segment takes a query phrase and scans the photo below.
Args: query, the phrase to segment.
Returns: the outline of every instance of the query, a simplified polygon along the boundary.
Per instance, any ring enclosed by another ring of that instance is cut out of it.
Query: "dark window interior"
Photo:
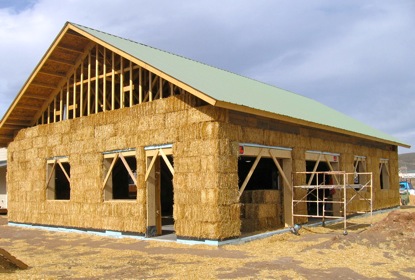
[[[70,184],[64,173],[59,165],[56,165],[55,172],[55,199],[58,200],[69,200],[70,198]],[[70,165],[67,161],[61,164],[64,168],[69,177],[70,177]]]
[[[172,218],[173,214],[173,176],[171,172],[164,161],[161,157],[160,162],[161,188],[160,194],[161,204],[161,210],[163,219],[168,218]],[[171,156],[167,156],[167,157],[172,165],[173,166],[174,166],[173,161],[173,157]]]
[[[136,199],[137,193],[137,189],[121,159],[118,159],[112,171],[113,199]],[[125,157],[126,160],[131,170],[134,172],[136,171],[136,158],[133,156],[129,157]]]
[[[278,179],[279,173],[277,168],[275,164],[271,158],[261,158],[248,183],[245,190],[265,190],[278,189]],[[254,163],[256,158],[247,156],[241,156],[238,161],[238,169],[239,183],[239,187],[241,187],[250,170]]]

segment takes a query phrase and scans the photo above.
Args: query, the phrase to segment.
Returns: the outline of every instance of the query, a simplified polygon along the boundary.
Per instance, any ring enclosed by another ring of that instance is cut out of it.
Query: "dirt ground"
[[[120,239],[87,234],[55,232],[11,226],[7,226],[7,216],[0,216],[0,247],[27,264],[29,268],[25,270],[18,269],[0,257],[0,279],[168,279],[366,279],[415,279],[415,207],[379,213],[373,216],[373,225],[370,227],[370,216],[349,219],[348,235],[343,235],[342,224],[319,227],[303,227],[298,236],[291,233],[282,234],[243,244],[222,246],[218,248],[205,245],[186,245],[174,243],[147,241],[125,238]]]

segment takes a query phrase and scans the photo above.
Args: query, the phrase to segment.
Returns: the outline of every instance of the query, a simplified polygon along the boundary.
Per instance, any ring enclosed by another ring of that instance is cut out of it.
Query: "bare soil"
[[[222,246],[218,248],[205,245],[186,245],[174,243],[147,241],[125,238],[120,239],[87,234],[55,232],[7,225],[7,216],[0,216],[0,247],[28,265],[29,269],[23,270],[19,269],[4,258],[0,257],[0,279],[172,279],[330,279],[334,278],[347,279],[415,279],[415,208],[407,208],[375,214],[372,220],[369,216],[357,217],[349,220],[348,235],[343,235],[342,223],[323,227],[303,227],[298,236],[290,233],[281,234],[243,244]]]

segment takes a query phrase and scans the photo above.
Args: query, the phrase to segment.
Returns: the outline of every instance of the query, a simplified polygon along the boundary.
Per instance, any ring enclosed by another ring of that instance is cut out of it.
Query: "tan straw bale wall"
[[[306,162],[305,155],[307,150],[326,152],[340,154],[339,159],[339,169],[343,171],[350,172],[354,172],[354,156],[362,156],[366,157],[366,164],[367,172],[373,172],[374,209],[380,209],[399,206],[399,194],[398,190],[399,186],[397,152],[396,147],[390,145],[377,143],[366,140],[345,136],[335,133],[325,132],[321,130],[306,127],[282,122],[234,111],[229,111],[228,120],[225,131],[231,140],[241,143],[252,143],[269,146],[275,146],[292,148],[292,172],[301,172],[306,171]],[[389,159],[389,189],[380,189],[380,181],[379,164],[381,159]],[[356,200],[352,204],[351,209],[368,209],[364,202]],[[307,203],[297,204],[296,213],[301,214],[307,214]],[[302,185],[306,184],[305,175],[301,176],[295,176],[294,185]],[[295,196],[298,200],[306,194],[306,190],[298,189],[295,193]],[[298,218],[293,222],[298,223],[306,222],[307,218]]]
[[[173,143],[175,175],[174,180],[176,231],[177,235],[195,238],[223,239],[240,235],[239,208],[235,186],[236,178],[231,176],[223,182],[218,174],[235,168],[228,159],[233,154],[232,144],[225,139],[218,139],[218,125],[214,120],[223,118],[223,110],[212,110],[212,108],[193,108],[199,101],[187,94],[132,106],[131,107],[51,124],[37,126],[21,130],[9,147],[8,184],[10,193],[9,220],[13,222],[81,228],[101,229],[130,232],[146,233],[146,219],[145,146]],[[103,163],[103,152],[130,148],[136,149],[138,187],[136,200],[116,200],[104,201],[102,184],[104,176]],[[70,201],[46,200],[46,160],[57,156],[67,156],[70,162],[71,192]]]
[[[9,221],[14,222],[39,224],[81,228],[87,228],[146,233],[147,214],[145,173],[146,169],[144,147],[165,144],[173,144],[174,174],[173,180],[174,196],[173,213],[177,237],[220,240],[240,236],[241,228],[241,214],[238,184],[238,143],[251,143],[292,148],[292,172],[305,171],[305,151],[314,150],[340,154],[340,169],[353,171],[354,155],[366,156],[368,171],[373,172],[376,209],[399,205],[397,161],[397,153],[394,147],[305,127],[206,105],[200,107],[201,101],[186,93],[182,95],[152,101],[135,106],[46,125],[41,125],[21,130],[9,146],[7,182],[9,191]],[[103,152],[130,148],[136,149],[138,189],[136,200],[122,201],[118,200],[104,201],[102,187],[104,174],[103,165]],[[56,156],[67,156],[71,166],[71,199],[67,201],[46,200],[46,160]],[[245,217],[254,214],[264,220],[253,227],[264,229],[270,225],[283,226],[285,214],[283,205],[271,206],[266,203],[257,203],[269,206],[249,206],[253,210],[242,209]],[[380,158],[389,158],[390,190],[380,190],[379,171]],[[284,201],[284,192],[280,191],[278,201]],[[299,212],[306,212],[307,208],[301,205]],[[299,198],[303,195],[300,191],[294,195]],[[294,184],[304,184],[305,178]]]
[[[245,233],[275,229],[283,227],[284,223],[281,214],[282,214],[281,191],[277,190],[246,190],[242,195],[240,200],[241,204],[241,232]]]

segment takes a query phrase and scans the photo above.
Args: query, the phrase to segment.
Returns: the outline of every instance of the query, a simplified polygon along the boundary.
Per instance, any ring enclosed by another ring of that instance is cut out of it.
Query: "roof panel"
[[[76,27],[86,32],[92,36],[150,65],[218,101],[230,104],[234,104],[296,119],[367,136],[404,146],[410,146],[397,139],[312,99],[245,77],[176,55],[132,41],[79,25],[72,24]]]

